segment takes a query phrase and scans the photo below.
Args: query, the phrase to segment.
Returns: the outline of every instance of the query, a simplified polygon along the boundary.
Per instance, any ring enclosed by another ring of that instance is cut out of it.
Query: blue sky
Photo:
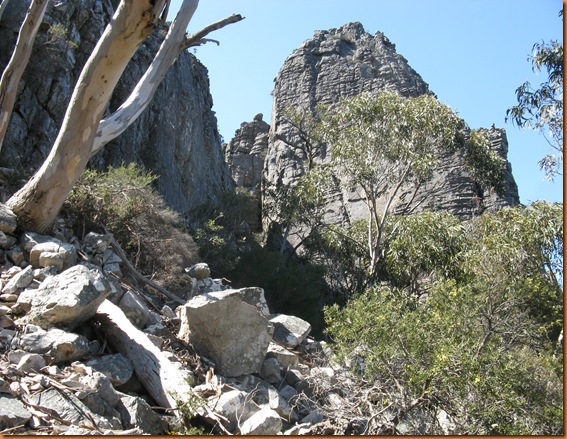
[[[537,163],[550,149],[540,133],[518,129],[505,121],[506,110],[516,103],[515,89],[528,79],[535,86],[546,80],[545,74],[534,75],[527,59],[534,43],[553,39],[562,40],[563,24],[558,14],[563,5],[561,0],[254,0],[202,0],[187,31],[194,32],[211,23],[234,13],[239,13],[247,19],[213,33],[210,37],[220,41],[220,46],[211,43],[196,49],[196,55],[209,70],[212,94],[220,132],[226,141],[230,140],[243,121],[251,121],[255,114],[262,113],[268,123],[271,116],[273,81],[288,55],[316,31],[339,27],[348,22],[360,21],[369,33],[382,32],[396,45],[396,49],[422,77],[441,101],[455,109],[472,128],[489,127],[492,123],[506,129],[509,142],[509,157],[523,204],[538,200],[563,201],[563,182],[561,176],[553,182],[547,182]],[[171,13],[176,12],[182,0],[172,0]]]

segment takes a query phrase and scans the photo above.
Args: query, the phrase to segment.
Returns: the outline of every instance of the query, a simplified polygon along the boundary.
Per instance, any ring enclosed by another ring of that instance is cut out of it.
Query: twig
[[[138,271],[136,269],[128,259],[125,253],[113,236],[109,234],[111,236],[110,243],[113,249],[122,260],[125,267],[134,277],[150,286],[162,294],[180,304],[184,304],[187,303],[178,296],[162,287],[154,282],[143,275]]]

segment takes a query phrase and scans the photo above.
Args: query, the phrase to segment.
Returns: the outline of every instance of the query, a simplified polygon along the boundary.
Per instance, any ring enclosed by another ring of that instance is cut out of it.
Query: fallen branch
[[[173,300],[179,304],[183,304],[187,303],[178,296],[157,284],[140,273],[132,264],[129,260],[127,256],[114,237],[111,236],[110,243],[113,249],[117,255],[121,258],[125,268],[132,275],[139,280],[145,283],[167,297]]]

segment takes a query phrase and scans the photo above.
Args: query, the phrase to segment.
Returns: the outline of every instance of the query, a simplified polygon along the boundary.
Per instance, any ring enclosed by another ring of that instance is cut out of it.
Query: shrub
[[[198,249],[192,238],[182,230],[182,222],[179,215],[167,207],[161,197],[152,187],[152,183],[157,177],[151,173],[143,172],[135,163],[115,168],[109,168],[106,173],[87,169],[70,194],[65,206],[66,210],[74,219],[75,232],[80,238],[90,231],[104,233],[105,229],[112,233],[127,253],[135,266],[146,275],[152,276],[154,280],[173,292],[182,292],[184,288],[183,282],[180,278],[184,268],[198,262]]]

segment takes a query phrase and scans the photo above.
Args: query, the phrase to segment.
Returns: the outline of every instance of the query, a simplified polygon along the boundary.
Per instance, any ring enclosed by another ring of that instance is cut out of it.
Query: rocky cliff
[[[149,107],[130,128],[91,160],[91,166],[101,169],[134,161],[158,175],[157,188],[169,205],[182,212],[202,203],[219,199],[220,194],[234,187],[229,171],[225,163],[210,94],[207,69],[189,52],[184,52],[170,69]],[[0,165],[11,167],[37,167],[47,155],[56,136],[79,73],[118,4],[116,0],[62,0],[49,5],[36,41],[32,57],[19,87],[17,101],[0,157]],[[151,61],[166,31],[163,27],[155,32],[139,50],[125,72],[112,98],[109,111],[118,107],[128,95]],[[29,0],[11,1],[0,22],[0,70],[8,63],[19,27],[29,4]]]
[[[297,143],[301,141],[301,136],[284,115],[287,108],[302,108],[313,112],[317,104],[333,104],[344,98],[353,96],[363,92],[375,93],[385,90],[397,90],[402,96],[411,97],[432,93],[420,75],[411,68],[405,58],[396,52],[394,44],[381,32],[371,35],[365,31],[361,23],[349,23],[340,28],[315,32],[313,38],[305,42],[286,59],[275,80],[274,98],[269,140],[264,167],[264,179],[267,188],[273,188],[279,184],[290,185],[305,172],[305,159],[298,150]],[[464,166],[463,158],[458,154],[444,156],[438,172],[430,184],[420,190],[413,203],[421,209],[427,208],[448,211],[461,217],[466,218],[485,209],[495,209],[520,203],[517,188],[508,163],[507,168],[504,194],[498,195],[493,188],[484,187],[474,180]],[[366,207],[355,191],[346,191],[337,186],[335,193],[329,194],[327,221],[336,223],[366,218]],[[508,148],[505,130],[493,128],[488,131],[493,147],[504,159]]]

